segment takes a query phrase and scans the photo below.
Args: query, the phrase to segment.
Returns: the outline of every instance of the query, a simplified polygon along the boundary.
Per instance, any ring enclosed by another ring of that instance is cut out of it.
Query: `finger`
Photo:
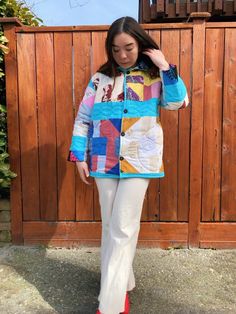
[[[83,169],[83,172],[84,182],[89,185],[90,184],[91,184],[87,179],[89,176],[89,172],[87,167]]]
[[[86,177],[89,177],[89,171],[87,166],[83,169]]]
[[[83,168],[81,172],[78,173],[80,173],[80,177],[82,181],[88,185],[90,184],[86,179],[85,174],[83,170]]]
[[[88,183],[85,176],[84,171],[82,167],[78,166],[78,170],[80,178],[84,183],[88,184]]]
[[[151,54],[151,52],[145,51],[142,52],[142,53],[148,56],[152,55]]]

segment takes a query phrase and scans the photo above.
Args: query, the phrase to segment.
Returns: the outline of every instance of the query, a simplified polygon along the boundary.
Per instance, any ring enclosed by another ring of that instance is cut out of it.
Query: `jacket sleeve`
[[[177,69],[175,65],[170,65],[170,69],[166,71],[160,71],[161,81],[162,79],[162,91],[161,95],[160,106],[168,110],[176,110],[184,108],[188,106],[189,102],[186,87],[184,83],[177,73]]]
[[[71,141],[71,145],[69,150],[68,161],[76,162],[77,161],[87,161],[87,155],[89,140],[89,132],[91,128],[91,115],[96,93],[96,79],[94,75],[90,81],[85,91],[84,97],[81,102],[74,122],[72,139]]]

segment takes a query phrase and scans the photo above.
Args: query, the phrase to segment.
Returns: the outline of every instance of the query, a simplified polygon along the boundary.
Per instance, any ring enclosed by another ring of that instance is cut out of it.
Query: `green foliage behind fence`
[[[4,63],[4,54],[8,53],[8,49],[7,45],[8,41],[4,34],[2,25],[0,25],[0,197],[3,196],[9,195],[9,188],[12,177],[13,178],[17,175],[11,171],[9,163],[9,158],[7,142],[7,116],[6,99],[5,86]],[[17,17],[23,24],[31,26],[39,26],[43,21],[33,14],[30,10],[30,8],[26,7],[25,3],[21,1],[11,0],[0,0],[0,18],[9,17]]]

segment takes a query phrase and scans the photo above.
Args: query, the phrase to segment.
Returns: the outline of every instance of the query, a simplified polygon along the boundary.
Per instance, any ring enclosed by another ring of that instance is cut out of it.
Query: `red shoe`
[[[98,309],[97,308],[96,314],[101,314],[100,310]]]
[[[126,292],[125,307],[125,311],[120,313],[121,314],[129,314],[130,310],[130,304],[129,299],[128,292]]]

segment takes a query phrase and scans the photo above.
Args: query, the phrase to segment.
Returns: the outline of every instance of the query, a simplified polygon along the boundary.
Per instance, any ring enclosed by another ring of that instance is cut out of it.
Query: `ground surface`
[[[199,313],[236,314],[236,250],[227,250],[173,249],[169,250],[153,249],[137,249],[134,264],[134,268],[136,280],[136,288],[130,293],[131,305],[131,314],[146,314]],[[24,313],[41,314],[58,313],[68,313],[95,314],[97,306],[97,296],[99,291],[100,269],[100,248],[56,249],[40,247],[17,247],[11,245],[0,248],[0,314]]]

